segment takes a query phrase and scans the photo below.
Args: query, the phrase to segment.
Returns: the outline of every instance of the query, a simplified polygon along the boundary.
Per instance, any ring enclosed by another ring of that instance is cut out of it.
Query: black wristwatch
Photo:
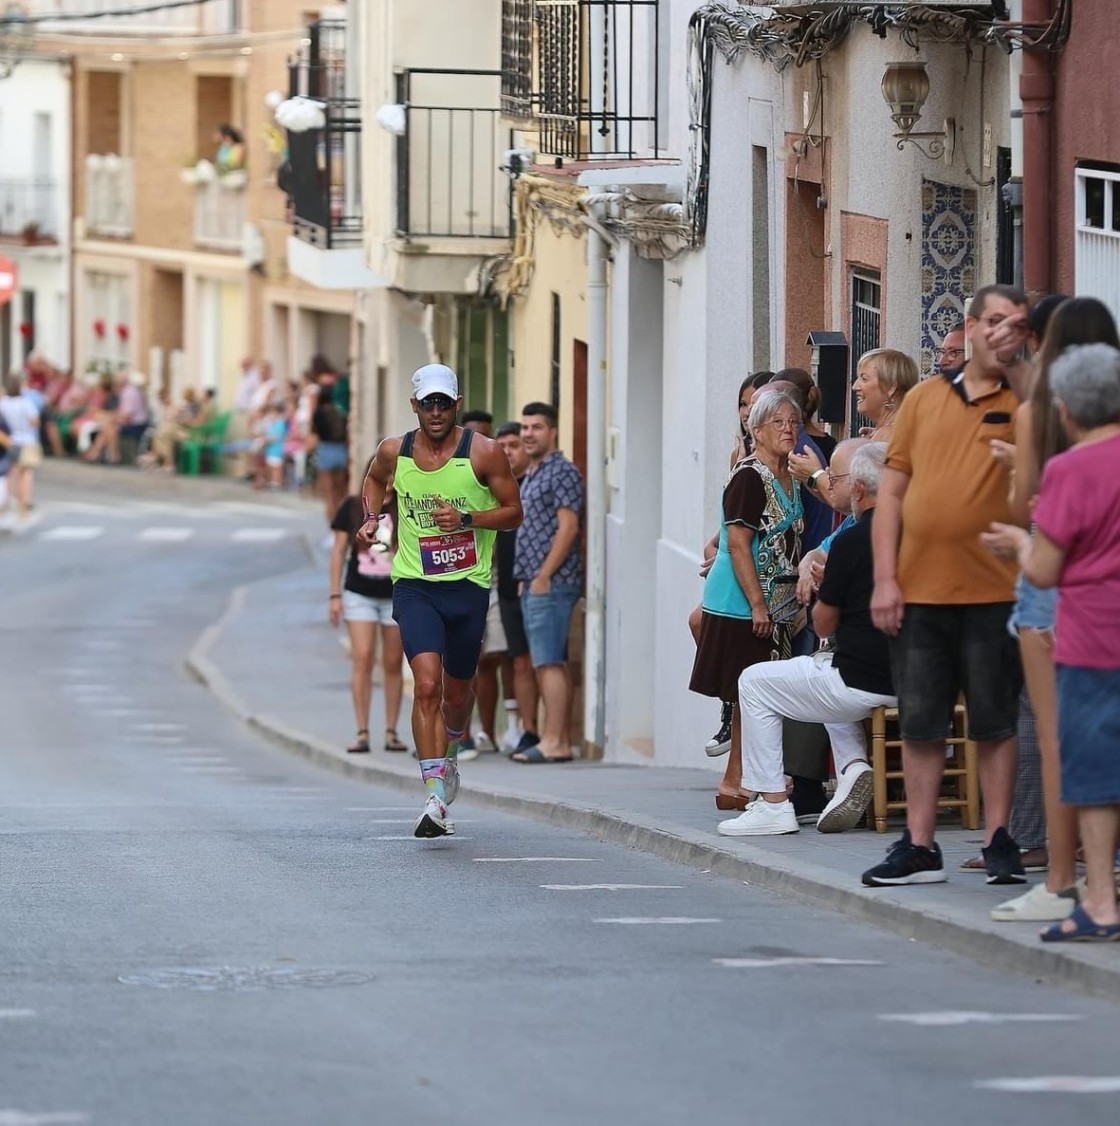
[[[461,527],[465,529],[471,528],[473,525],[473,517],[471,513],[462,511],[460,513]]]

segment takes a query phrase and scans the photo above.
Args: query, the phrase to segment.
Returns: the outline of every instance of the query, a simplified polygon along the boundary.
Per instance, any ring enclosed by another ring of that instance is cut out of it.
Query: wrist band
[[[329,600],[336,600],[341,599],[341,594],[335,594],[333,593],[329,595]]]

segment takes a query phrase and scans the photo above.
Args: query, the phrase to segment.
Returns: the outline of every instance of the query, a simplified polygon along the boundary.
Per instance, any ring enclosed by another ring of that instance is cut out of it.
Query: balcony
[[[511,235],[511,180],[500,168],[513,144],[512,129],[502,123],[498,101],[501,72],[413,68],[398,74],[398,101],[405,111],[405,131],[397,140],[397,235],[406,240],[508,240]]]
[[[658,0],[502,0],[502,110],[505,115],[536,130],[540,155],[576,161],[657,159],[662,147],[657,112],[661,95],[661,50]]]
[[[108,34],[116,36],[149,36],[153,35],[194,36],[237,33],[242,29],[244,0],[216,0],[129,15],[101,16],[101,12],[115,12],[134,7],[145,7],[151,5],[123,3],[118,0],[30,0],[29,14],[43,19],[36,29],[42,36]],[[49,19],[54,15],[66,17],[58,20]]]
[[[57,181],[47,178],[22,177],[0,179],[0,238],[21,240],[25,245],[57,244],[59,233],[59,209],[60,191]]]
[[[86,157],[85,180],[85,229],[87,234],[102,237],[127,238],[133,235],[133,163],[131,159],[111,154],[90,154]]]
[[[318,109],[319,126],[288,130],[288,164],[281,183],[290,198],[293,233],[288,245],[289,268],[298,276],[321,288],[363,288],[377,282],[365,265],[362,247],[363,226],[360,189],[362,116],[359,83],[353,67],[347,65],[349,32],[345,20],[320,19],[309,26],[305,50],[289,64],[289,99],[304,99],[304,111]]]
[[[219,174],[214,170],[208,175],[199,175],[196,166],[194,183],[195,197],[193,235],[196,245],[205,249],[240,253],[243,245],[246,204],[245,196],[246,174],[240,170]]]

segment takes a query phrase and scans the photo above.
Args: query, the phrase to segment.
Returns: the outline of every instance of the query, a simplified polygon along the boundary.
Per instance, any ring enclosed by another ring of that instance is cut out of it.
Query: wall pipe
[[[1023,163],[1023,269],[1025,290],[1032,300],[1053,291],[1053,240],[1052,208],[1054,80],[1053,75],[1053,56],[1049,51],[1026,48],[1023,53],[1020,93],[1022,103]],[[1054,0],[1023,0],[1023,22],[1029,25],[1046,26],[1054,16]]]

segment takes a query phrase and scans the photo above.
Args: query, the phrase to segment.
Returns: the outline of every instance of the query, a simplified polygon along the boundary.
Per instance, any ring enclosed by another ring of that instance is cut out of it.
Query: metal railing
[[[243,244],[243,232],[246,215],[244,181],[231,173],[211,180],[197,183],[195,190],[194,223],[193,229],[194,241],[199,246],[211,249],[230,251],[239,251]]]
[[[130,237],[133,232],[133,163],[131,159],[113,155],[90,154],[86,159],[85,178],[85,228],[88,233],[101,236]]]
[[[123,3],[118,0],[32,0],[28,5],[30,15],[48,17],[54,15],[89,18],[44,19],[36,28],[38,34],[49,35],[81,34],[86,36],[99,33],[150,35],[154,34],[189,35],[230,33],[240,31],[243,25],[243,0],[210,0],[193,6],[169,7],[133,15],[99,15],[104,12],[118,12],[131,7],[142,7],[147,5]]]
[[[539,128],[541,154],[575,160],[632,159],[656,156],[660,151],[659,107],[661,95],[661,56],[659,0],[502,0],[502,109],[508,116],[535,119]]]
[[[397,75],[397,100],[405,108],[406,132],[397,141],[397,231],[402,237],[509,238],[512,230],[512,183],[501,167],[506,152],[513,147],[512,130],[502,124],[498,101],[501,71],[413,68]]]
[[[313,97],[324,105],[325,128],[289,134],[289,158],[283,186],[292,200],[294,234],[310,244],[325,249],[359,246],[362,236],[360,169],[361,102],[353,75],[348,74],[346,53],[347,29],[345,21],[320,20],[310,24],[306,49],[289,64],[289,96]]]
[[[0,179],[0,236],[7,238],[20,238],[29,243],[57,241],[59,230],[59,184],[52,178],[21,177]]]

